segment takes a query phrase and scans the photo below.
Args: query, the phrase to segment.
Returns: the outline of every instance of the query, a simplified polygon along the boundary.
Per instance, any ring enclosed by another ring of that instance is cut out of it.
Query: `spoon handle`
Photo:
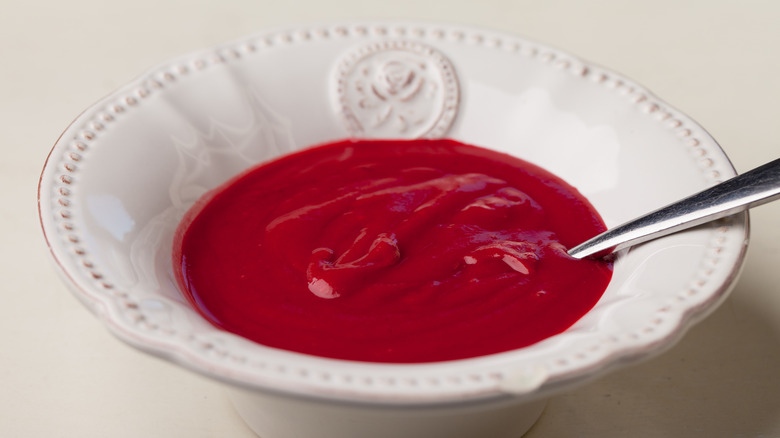
[[[777,159],[691,196],[609,230],[569,250],[568,255],[579,259],[591,256],[600,257],[618,250],[736,213],[780,198],[780,159]]]

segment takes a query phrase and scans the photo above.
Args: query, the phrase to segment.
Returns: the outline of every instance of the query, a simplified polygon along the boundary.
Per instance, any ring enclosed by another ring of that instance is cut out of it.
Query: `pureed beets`
[[[601,296],[612,275],[612,263],[601,260],[575,260],[565,250],[605,230],[604,223],[589,202],[571,186],[545,170],[509,155],[448,140],[347,140],[304,150],[256,167],[207,194],[189,211],[177,230],[173,258],[178,285],[192,305],[212,324],[266,346],[331,358],[388,363],[421,363],[468,358],[522,348],[563,331],[588,312]]]

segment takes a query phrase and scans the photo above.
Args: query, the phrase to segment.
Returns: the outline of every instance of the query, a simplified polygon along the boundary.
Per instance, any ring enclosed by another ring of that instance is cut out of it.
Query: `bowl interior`
[[[450,120],[426,132],[396,132],[397,136],[439,135],[506,152],[547,168],[580,189],[612,226],[734,175],[729,159],[701,127],[632,81],[554,49],[521,38],[481,30],[436,25],[369,23],[270,31],[211,50],[185,56],[159,66],[91,107],[72,123],[54,147],[42,174],[39,197],[42,226],[52,253],[69,286],[122,340],[202,373],[235,384],[315,396],[387,402],[487,398],[510,394],[530,397],[593,376],[625,360],[648,356],[671,344],[689,325],[720,303],[734,279],[744,256],[747,222],[745,214],[641,245],[618,258],[613,279],[598,305],[567,332],[519,351],[448,363],[405,366],[334,361],[266,348],[212,328],[189,307],[174,285],[170,255],[173,233],[182,215],[200,195],[250,166],[299,148],[356,135],[338,87],[345,67],[353,67],[370,54],[429,59],[432,65],[454,70],[456,99]]]

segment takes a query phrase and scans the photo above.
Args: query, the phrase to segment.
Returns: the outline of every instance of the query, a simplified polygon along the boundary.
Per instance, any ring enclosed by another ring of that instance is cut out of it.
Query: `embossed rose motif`
[[[420,90],[425,82],[424,76],[416,71],[416,68],[424,67],[424,65],[417,66],[397,60],[390,60],[379,66],[376,73],[373,88],[374,93],[380,98],[389,99],[394,98],[403,101],[407,100],[415,96]]]
[[[438,87],[436,83],[426,79],[424,63],[398,57],[385,60],[378,59],[364,66],[361,76],[354,83],[355,90],[359,93],[358,109],[362,111],[363,126],[382,132],[392,129],[394,135],[406,135],[413,127],[423,125],[435,110],[431,105]],[[425,95],[420,95],[421,90],[426,90]]]
[[[458,104],[458,86],[452,66],[444,56],[430,47],[411,41],[398,40],[378,43],[360,47],[344,56],[335,80],[338,96],[338,109],[341,113],[351,134],[360,137],[387,138],[418,138],[423,137],[436,138],[444,135],[454,119]]]

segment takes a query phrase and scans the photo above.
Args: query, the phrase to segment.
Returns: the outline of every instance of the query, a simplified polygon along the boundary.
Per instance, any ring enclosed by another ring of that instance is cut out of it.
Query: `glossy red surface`
[[[447,140],[416,140],[412,141],[344,141],[308,149],[265,164],[238,177],[202,198],[181,223],[173,248],[178,283],[190,302],[213,324],[267,346],[326,357],[361,361],[413,363],[460,359],[507,351],[532,344],[567,329],[597,302],[611,278],[612,264],[603,261],[577,260],[566,256],[566,249],[606,229],[602,221],[587,200],[568,184],[541,168],[508,155]]]

